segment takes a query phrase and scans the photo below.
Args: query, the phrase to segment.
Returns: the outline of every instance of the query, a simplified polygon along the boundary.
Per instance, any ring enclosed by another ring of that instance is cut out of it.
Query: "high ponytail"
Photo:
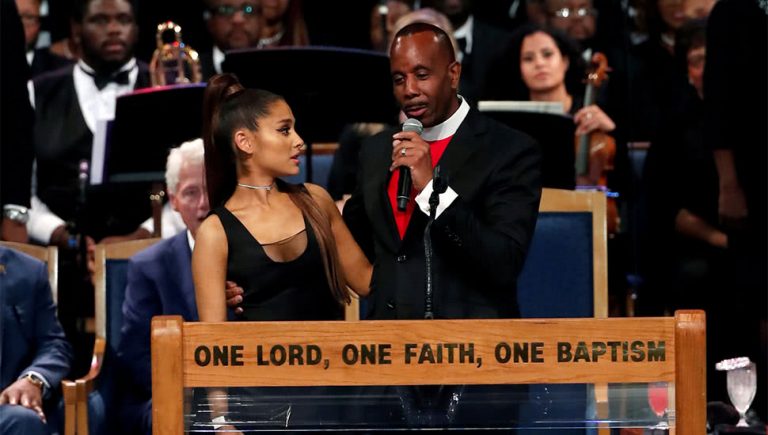
[[[226,141],[216,141],[215,133],[219,126],[220,109],[226,99],[244,89],[235,76],[230,74],[215,75],[210,79],[204,93],[203,108],[203,136],[205,152],[205,177],[211,208],[221,207],[234,191],[237,181],[236,156],[232,145]]]
[[[234,74],[222,74],[211,77],[204,93],[203,110],[203,138],[205,146],[205,163],[207,188],[212,209],[224,205],[234,192],[237,182],[237,162],[239,155],[233,143],[232,133],[239,128],[245,128],[255,132],[259,128],[257,120],[267,115],[273,102],[284,100],[281,96],[264,90],[245,89]]]
[[[239,153],[233,143],[233,132],[240,127],[256,132],[259,128],[258,120],[267,115],[272,104],[278,101],[284,101],[283,97],[265,90],[245,89],[233,74],[221,74],[211,78],[204,93],[204,102],[203,137],[205,149],[205,174],[210,205],[212,209],[223,206],[235,191],[237,183],[237,162],[240,157]],[[287,193],[293,202],[307,219],[316,236],[321,253],[328,285],[335,299],[340,303],[349,303],[350,297],[341,269],[338,252],[332,231],[329,218],[311,196],[304,186],[288,184],[278,179],[277,186],[279,190]]]

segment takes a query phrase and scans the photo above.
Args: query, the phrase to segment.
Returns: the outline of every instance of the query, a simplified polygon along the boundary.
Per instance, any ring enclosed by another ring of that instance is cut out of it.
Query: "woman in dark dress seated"
[[[572,115],[576,128],[575,135],[589,135],[597,132],[608,135],[617,127],[614,122],[595,102],[584,107],[584,88],[583,82],[585,68],[575,42],[559,31],[535,25],[528,25],[516,30],[511,55],[515,60],[519,60],[519,68],[512,79],[515,87],[515,99],[541,102],[562,103],[563,112]],[[577,180],[576,185],[599,185],[599,174],[590,174]]]
[[[201,225],[196,238],[192,266],[199,317],[202,322],[221,322],[227,320],[225,281],[234,281],[243,288],[242,319],[252,321],[327,320],[342,319],[342,305],[351,301],[348,286],[361,296],[368,293],[372,267],[346,227],[330,195],[320,187],[312,184],[292,185],[279,179],[299,173],[299,155],[306,145],[294,128],[295,120],[290,108],[282,97],[263,90],[245,89],[232,74],[211,77],[204,95],[204,130],[206,177],[212,213]],[[226,401],[212,402],[214,417],[226,411]]]

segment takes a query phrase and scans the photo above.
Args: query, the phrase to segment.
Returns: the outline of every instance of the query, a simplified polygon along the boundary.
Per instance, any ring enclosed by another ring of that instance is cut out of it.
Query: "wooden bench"
[[[184,430],[184,389],[192,387],[331,386],[489,384],[539,384],[580,383],[591,384],[667,382],[674,385],[674,400],[669,401],[675,417],[669,419],[672,432],[684,435],[702,434],[705,429],[705,317],[702,311],[680,311],[672,318],[600,318],[566,319],[371,321],[353,322],[271,322],[211,323],[185,322],[178,316],[157,316],[152,323],[153,430],[155,434],[181,434]],[[482,364],[406,364],[403,350],[407,343],[439,343],[472,343],[475,356],[483,359]],[[287,343],[319,346],[328,365],[256,365],[256,348]],[[612,358],[610,349],[594,362],[558,361],[558,343],[571,343],[575,347],[580,343],[638,342],[647,344],[644,358],[634,358],[631,351],[626,359],[620,348]],[[341,357],[345,345],[362,343],[390,345],[392,363],[384,365],[345,364]],[[503,363],[495,355],[495,349],[501,342],[541,343],[540,363]],[[237,346],[242,365],[198,364],[200,348],[210,349]]]

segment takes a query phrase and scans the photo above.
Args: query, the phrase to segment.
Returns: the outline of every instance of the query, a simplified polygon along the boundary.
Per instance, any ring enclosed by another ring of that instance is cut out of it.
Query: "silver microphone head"
[[[407,132],[417,132],[420,136],[423,131],[423,127],[422,123],[418,120],[414,118],[409,118],[404,121],[402,127],[402,131]]]

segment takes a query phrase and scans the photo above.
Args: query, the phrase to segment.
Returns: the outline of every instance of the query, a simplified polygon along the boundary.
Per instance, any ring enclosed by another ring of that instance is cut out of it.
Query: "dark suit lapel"
[[[139,72],[137,76],[136,82],[134,86],[134,90],[136,90],[150,87],[151,85],[150,75],[148,66],[144,62],[138,61],[137,62],[139,68]]]
[[[477,150],[474,144],[478,143],[476,136],[483,134],[485,130],[485,126],[475,110],[471,109],[465,119],[448,145],[443,155],[438,163],[440,165],[442,174],[448,177],[449,185],[460,194],[456,187],[454,182],[458,181],[457,176],[459,173],[471,175],[471,171],[468,171],[463,167],[467,159]]]
[[[479,120],[476,116],[475,110],[471,110],[447,146],[445,151],[438,163],[441,168],[441,172],[444,176],[448,176],[451,187],[461,195],[460,189],[457,189],[454,179],[454,174],[460,173],[465,174],[472,172],[463,167],[466,160],[476,151],[473,145],[476,141],[475,136],[485,129],[479,124]],[[428,220],[428,216],[418,209],[413,214],[410,221],[403,241],[404,243],[412,237],[422,237],[423,231],[422,231]]]
[[[197,321],[197,309],[191,270],[191,253],[186,230],[175,237],[170,246],[170,255],[166,257],[168,277],[170,276],[174,288],[181,293],[184,305],[190,317],[188,320],[193,321]]]
[[[393,251],[397,251],[400,243],[400,239],[388,194],[387,189],[391,174],[388,168],[391,161],[391,157],[389,152],[389,147],[383,146],[378,146],[371,165],[374,169],[369,180],[366,184],[365,193],[371,198],[372,204],[366,204],[367,211],[370,218],[373,230],[381,234],[381,238],[388,246],[389,250]]]

